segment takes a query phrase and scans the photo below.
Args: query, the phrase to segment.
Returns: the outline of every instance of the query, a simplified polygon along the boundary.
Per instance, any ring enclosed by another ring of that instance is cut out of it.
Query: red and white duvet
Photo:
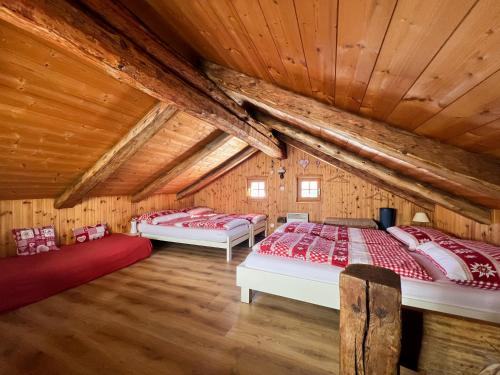
[[[276,232],[291,233],[305,233],[324,238],[328,240],[342,242],[347,242],[367,244],[374,244],[400,246],[403,245],[392,236],[381,230],[352,228],[345,226],[337,226],[313,223],[293,222],[285,224],[277,229]]]
[[[415,251],[429,258],[439,269],[441,269],[448,279],[462,285],[467,285],[485,289],[500,290],[500,248],[483,242],[462,240],[453,238],[437,240],[419,245]]]
[[[229,230],[244,225],[249,226],[249,221],[232,215],[224,214],[208,214],[210,215],[205,215],[182,217],[169,221],[160,223],[160,225],[167,226],[173,226],[183,228],[210,229],[215,230]]]
[[[425,280],[433,280],[426,272],[408,253],[403,246],[389,245],[369,244],[332,241],[312,234],[306,233],[275,232],[255,246],[254,250],[261,254],[278,256],[302,260],[315,263],[327,264],[344,268],[349,264],[361,263],[373,265],[393,270],[401,276]]]

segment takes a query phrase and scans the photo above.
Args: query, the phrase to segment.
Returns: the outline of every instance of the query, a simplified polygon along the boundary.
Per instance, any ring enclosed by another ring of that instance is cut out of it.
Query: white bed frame
[[[253,291],[263,292],[315,304],[336,309],[340,309],[340,300],[339,287],[338,283],[321,282],[267,271],[258,270],[246,267],[244,263],[237,267],[237,284],[241,289],[241,301],[245,303],[251,303]],[[459,307],[437,302],[429,302],[414,298],[402,297],[402,304],[405,306],[419,309],[439,312],[478,320],[482,320],[496,323],[500,323],[500,313],[480,311],[465,307]]]
[[[220,248],[226,249],[226,261],[230,262],[232,258],[232,248],[237,245],[247,240],[249,241],[249,247],[253,246],[255,242],[255,235],[256,235],[264,231],[267,237],[267,220],[254,224],[250,224],[248,232],[240,235],[232,236],[228,236],[225,242],[219,242],[204,240],[198,240],[151,234],[140,232],[139,235],[146,238],[162,241],[169,242],[186,244],[209,247]]]

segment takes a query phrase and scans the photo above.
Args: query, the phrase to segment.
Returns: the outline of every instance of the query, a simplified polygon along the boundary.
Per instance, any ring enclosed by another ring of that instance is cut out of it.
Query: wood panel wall
[[[128,232],[131,217],[146,211],[167,208],[180,208],[193,205],[193,197],[188,197],[179,201],[175,200],[175,195],[169,194],[159,194],[137,203],[132,203],[129,196],[110,196],[89,198],[72,208],[54,210],[54,199],[6,200],[0,201],[0,257],[15,255],[16,251],[11,232],[12,228],[40,226],[51,224],[55,226],[59,244],[69,244],[74,243],[72,228],[99,223],[107,223],[113,232]]]
[[[286,160],[279,162],[259,153],[195,195],[194,205],[206,205],[223,212],[261,212],[269,214],[270,231],[278,225],[277,218],[289,212],[308,212],[311,221],[321,221],[327,216],[358,218],[370,218],[379,219],[379,207],[392,207],[397,209],[397,224],[410,224],[414,213],[418,211],[426,212],[435,226],[460,237],[487,241],[500,245],[500,210],[495,212],[496,224],[482,225],[438,206],[434,212],[428,212],[408,201],[366,182],[359,178],[323,162],[293,147],[288,147],[289,156]],[[322,180],[322,202],[296,203],[297,187],[296,180],[298,176],[320,176]],[[253,200],[248,198],[246,192],[246,183],[247,177],[265,176],[268,183],[268,197],[262,200]],[[280,180],[277,171],[281,164],[286,170],[285,178]],[[308,160],[306,169],[299,164],[299,160]]]

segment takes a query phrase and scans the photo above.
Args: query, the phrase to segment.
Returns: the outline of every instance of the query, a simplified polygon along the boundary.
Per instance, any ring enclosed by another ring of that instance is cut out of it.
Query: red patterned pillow
[[[102,238],[111,234],[109,231],[106,224],[98,224],[94,226],[86,226],[78,228],[73,229],[73,233],[75,238],[76,243],[81,243],[90,241]]]
[[[390,234],[408,246],[410,250],[414,250],[421,244],[437,240],[445,240],[451,237],[436,229],[428,227],[410,226],[406,226],[394,226],[387,229]]]
[[[17,255],[32,255],[40,253],[60,249],[56,246],[55,231],[54,226],[45,226],[41,228],[23,228],[13,229],[12,232],[17,248]]]

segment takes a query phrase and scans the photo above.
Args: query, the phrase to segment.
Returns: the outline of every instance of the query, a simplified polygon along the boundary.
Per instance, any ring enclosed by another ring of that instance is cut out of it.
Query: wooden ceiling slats
[[[337,2],[328,0],[299,1],[294,2],[304,53],[306,58],[312,92],[312,95],[332,105],[335,99],[335,76],[336,42],[335,44],[337,29]]]
[[[363,1],[339,0],[336,71],[335,105],[351,111],[358,111],[360,107],[388,27],[397,2],[396,0],[367,0]]]
[[[280,54],[283,64],[294,87],[300,92],[307,95],[312,95],[311,85],[309,73],[296,14],[293,0],[260,0],[259,3],[279,54]]]
[[[397,106],[392,114],[388,117],[388,121],[409,130],[416,128],[469,91],[500,68],[500,2],[493,0],[479,0],[458,28],[446,43],[438,54]]]
[[[477,0],[427,0],[425,1],[404,1],[398,2],[379,55],[360,109],[361,114],[379,119],[386,119],[422,72],[468,13]]]

